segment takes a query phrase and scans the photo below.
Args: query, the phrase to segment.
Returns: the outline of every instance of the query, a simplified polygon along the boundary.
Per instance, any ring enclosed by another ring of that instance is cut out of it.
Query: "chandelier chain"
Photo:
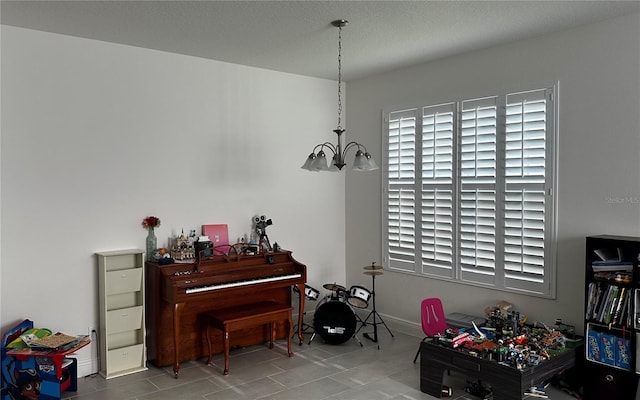
[[[342,103],[341,86],[342,79],[341,78],[341,56],[342,44],[341,46],[342,39],[341,35],[342,31],[342,26],[337,27],[339,31],[338,40],[338,96],[337,129],[342,129],[341,124]]]

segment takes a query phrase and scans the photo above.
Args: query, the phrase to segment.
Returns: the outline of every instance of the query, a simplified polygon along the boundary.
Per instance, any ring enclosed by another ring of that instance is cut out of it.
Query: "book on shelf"
[[[589,284],[589,294],[587,308],[586,319],[594,319],[597,314],[599,307],[598,309],[599,304],[604,292],[603,285],[593,282]]]
[[[629,316],[631,307],[630,303],[632,291],[628,288],[610,284],[591,282],[587,289],[587,302],[585,315],[586,319],[595,321],[599,323],[611,326],[628,326],[631,320]]]
[[[590,282],[588,286],[587,293],[587,304],[585,314],[585,319],[590,319],[596,294],[598,289],[596,284],[594,282]]]
[[[608,286],[607,287],[603,289],[603,291],[599,304],[597,304],[597,313],[592,317],[597,321],[601,321],[603,315],[604,315],[605,306],[610,296],[611,288],[612,287]]]
[[[605,310],[600,321],[601,322],[607,324],[611,322],[612,315],[615,310],[616,302],[618,298],[619,293],[620,289],[616,286],[611,286],[611,292],[606,304],[605,305]]]
[[[616,325],[620,321],[623,305],[625,301],[626,291],[626,287],[621,287],[619,296],[613,301],[612,308],[613,311],[608,323],[612,325]]]

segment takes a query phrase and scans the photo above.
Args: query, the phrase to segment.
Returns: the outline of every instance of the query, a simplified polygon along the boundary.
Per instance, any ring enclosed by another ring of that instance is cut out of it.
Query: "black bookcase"
[[[585,361],[584,400],[615,399],[635,399],[640,371],[640,237],[604,235],[586,237],[585,310]]]

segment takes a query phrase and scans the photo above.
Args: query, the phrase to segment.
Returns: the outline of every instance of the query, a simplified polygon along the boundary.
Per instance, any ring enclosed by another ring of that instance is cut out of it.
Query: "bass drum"
[[[354,334],[356,329],[356,318],[352,309],[344,302],[333,300],[326,301],[326,297],[318,305],[315,311],[313,320],[315,332],[328,344],[340,344],[345,342],[351,338]]]

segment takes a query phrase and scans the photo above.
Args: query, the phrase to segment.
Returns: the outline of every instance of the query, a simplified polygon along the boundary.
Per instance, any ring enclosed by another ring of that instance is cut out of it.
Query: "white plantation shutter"
[[[423,108],[422,123],[422,144],[421,148],[422,164],[421,217],[420,222],[422,272],[443,276],[452,277],[454,272],[453,267],[454,246],[453,237],[453,217],[454,204],[453,199],[454,171],[454,143],[453,139],[456,110],[455,102],[443,105]]]
[[[548,284],[544,276],[549,274],[545,269],[545,240],[548,236],[545,226],[545,216],[547,208],[546,194],[548,187],[546,183],[547,169],[547,134],[549,130],[548,120],[552,113],[547,99],[551,97],[547,90],[532,91],[508,95],[506,99],[505,134],[505,144],[504,247],[505,286],[535,291],[544,291]]]
[[[414,109],[391,113],[388,120],[387,151],[387,175],[386,202],[387,224],[386,228],[387,256],[390,267],[402,270],[415,271],[415,258],[416,236],[415,228],[416,214],[415,184],[416,162],[416,141],[417,111]]]
[[[460,191],[459,236],[461,280],[493,284],[495,279],[496,241],[496,194],[497,146],[497,97],[462,102],[460,128]]]
[[[555,288],[555,202],[553,198],[556,160],[556,85],[546,88],[387,113],[386,128],[385,201],[385,261],[391,269],[417,274],[547,297],[553,296]]]

